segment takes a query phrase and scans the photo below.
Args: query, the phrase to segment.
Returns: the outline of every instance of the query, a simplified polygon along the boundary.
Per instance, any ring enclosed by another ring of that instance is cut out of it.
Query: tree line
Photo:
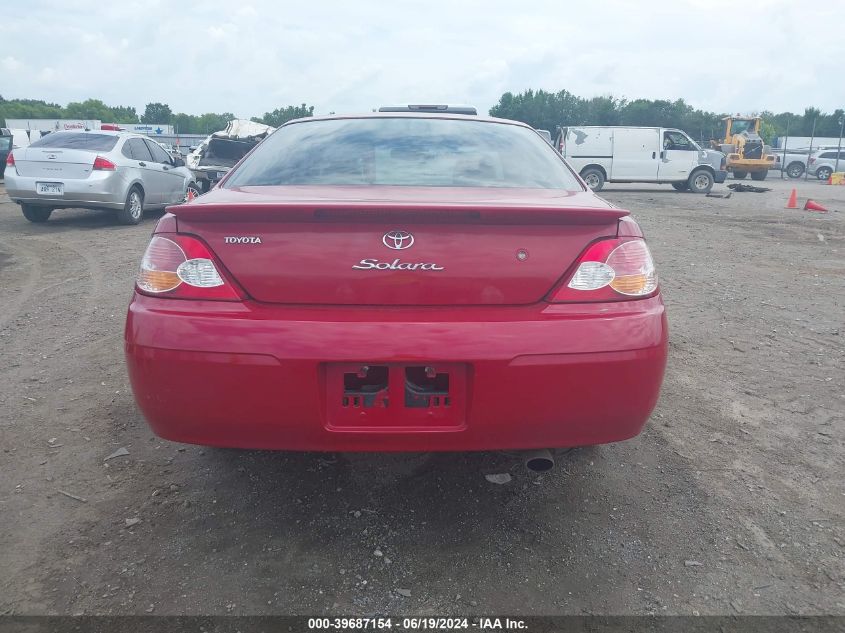
[[[0,96],[0,118],[4,121],[10,119],[68,119],[99,120],[105,123],[152,123],[173,125],[177,133],[186,134],[208,134],[225,128],[228,121],[235,119],[235,115],[229,112],[195,115],[183,113],[173,113],[169,105],[156,102],[147,104],[141,116],[133,106],[110,106],[97,99],[90,99],[80,102],[70,102],[66,106],[33,99],[17,99],[7,100]],[[314,108],[303,103],[299,106],[288,106],[264,113],[262,117],[251,117],[253,121],[276,127],[295,118],[313,116]]]
[[[563,90],[556,93],[530,89],[517,95],[507,91],[490,111],[490,115],[522,121],[536,128],[554,131],[557,126],[576,125],[618,125],[671,127],[681,129],[694,138],[704,142],[723,137],[725,124],[721,119],[729,114],[703,111],[688,104],[681,98],[674,101],[641,99],[631,100],[609,96],[582,98]],[[768,144],[776,137],[786,135],[788,129],[789,136],[811,136],[815,124],[815,137],[838,137],[845,113],[841,108],[830,114],[822,113],[818,108],[807,107],[801,115],[788,112],[775,113],[768,111],[742,114],[759,114],[762,118],[761,135]]]
[[[490,115],[522,121],[536,128],[554,131],[557,126],[574,125],[633,125],[672,127],[684,130],[692,137],[703,142],[723,136],[724,125],[721,120],[726,114],[698,110],[681,99],[675,101],[640,99],[630,100],[608,96],[583,98],[564,90],[553,92],[529,90],[516,94],[507,91],[490,110]],[[65,106],[34,99],[5,100],[0,95],[0,119],[44,118],[49,119],[93,119],[111,123],[156,123],[173,125],[180,134],[207,134],[225,128],[227,121],[237,118],[230,112],[197,115],[173,112],[167,103],[148,103],[140,116],[132,106],[110,106],[97,99],[69,103]],[[777,136],[811,136],[815,123],[815,137],[838,137],[845,114],[841,108],[829,114],[808,106],[802,114],[764,111],[757,114],[763,117],[762,136],[769,143]],[[315,106],[303,104],[296,106],[290,105],[273,110],[251,120],[276,127],[292,119],[313,116]]]

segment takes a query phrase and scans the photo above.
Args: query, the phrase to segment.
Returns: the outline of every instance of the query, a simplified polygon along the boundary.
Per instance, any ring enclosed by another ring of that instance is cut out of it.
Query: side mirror
[[[184,167],[186,163],[185,162],[182,158],[174,158],[173,161],[173,165],[176,167]]]

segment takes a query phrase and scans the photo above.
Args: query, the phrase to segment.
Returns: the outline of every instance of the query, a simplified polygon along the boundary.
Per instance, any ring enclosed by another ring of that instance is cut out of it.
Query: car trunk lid
[[[88,178],[92,171],[97,152],[92,151],[61,148],[29,148],[14,150],[16,171],[20,176],[58,179],[83,179]]]
[[[629,212],[617,209],[588,192],[443,189],[400,187],[371,188],[339,187],[256,187],[237,190],[217,190],[189,204],[169,208],[177,216],[178,232],[196,234],[207,242],[229,272],[254,300],[271,303],[349,305],[517,305],[540,301],[592,240],[615,235],[618,220]]]

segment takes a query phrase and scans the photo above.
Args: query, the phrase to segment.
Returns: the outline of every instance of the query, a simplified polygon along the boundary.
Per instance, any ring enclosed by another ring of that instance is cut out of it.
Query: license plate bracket
[[[326,407],[326,427],[334,430],[407,431],[460,430],[466,426],[467,365],[459,363],[416,363],[410,364],[375,362],[357,363],[329,363],[325,365]]]
[[[36,192],[40,195],[50,195],[55,196],[57,195],[62,196],[64,192],[64,184],[55,182],[36,182]]]

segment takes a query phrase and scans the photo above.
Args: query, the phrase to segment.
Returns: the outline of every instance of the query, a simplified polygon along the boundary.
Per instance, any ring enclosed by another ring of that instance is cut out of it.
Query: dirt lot
[[[718,199],[674,192],[670,187],[609,186],[604,197],[631,209],[644,227],[658,263],[671,326],[670,360],[661,401],[645,433],[630,442],[573,451],[548,475],[530,475],[510,457],[498,454],[386,455],[309,455],[219,450],[173,444],[153,437],[132,401],[122,357],[122,328],[135,268],[158,216],[150,213],[139,227],[118,227],[106,212],[58,211],[45,226],[30,225],[0,190],[0,614],[317,614],[332,613],[695,614],[845,613],[845,506],[843,430],[845,419],[845,188],[798,182],[799,192],[837,210],[826,215],[783,209],[791,184],[773,180],[773,192]],[[508,485],[490,484],[483,475],[507,471],[514,476]],[[129,455],[103,461],[122,446]]]

